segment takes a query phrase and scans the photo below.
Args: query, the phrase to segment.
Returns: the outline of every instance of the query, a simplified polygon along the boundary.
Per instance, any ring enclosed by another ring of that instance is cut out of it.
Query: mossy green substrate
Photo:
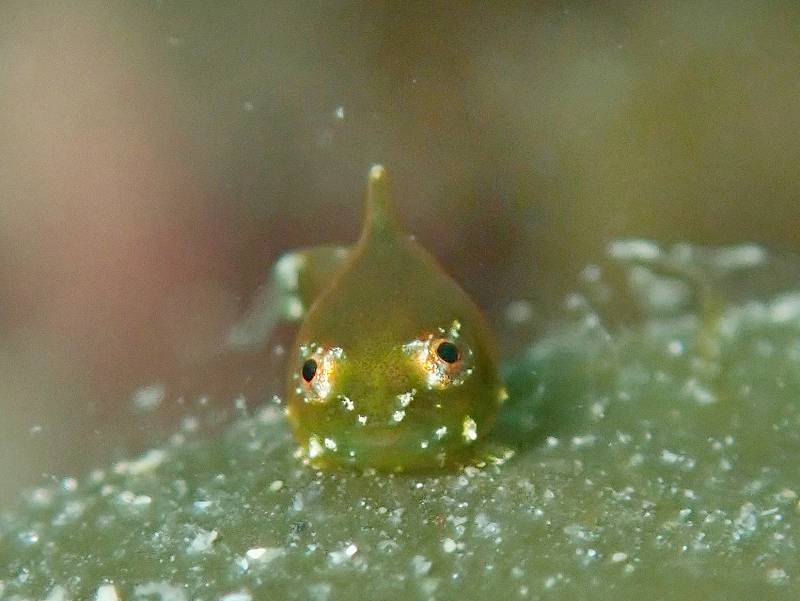
[[[496,435],[519,450],[506,465],[427,476],[312,472],[298,463],[281,408],[273,405],[230,425],[222,437],[193,439],[184,433],[135,460],[100,469],[85,477],[34,490],[0,524],[0,599],[243,600],[581,599],[754,600],[797,598],[800,580],[800,296],[792,294],[727,309],[713,329],[715,352],[710,358],[697,338],[709,336],[708,324],[696,315],[649,320],[640,327],[605,337],[591,317],[559,327],[506,370],[512,396]]]

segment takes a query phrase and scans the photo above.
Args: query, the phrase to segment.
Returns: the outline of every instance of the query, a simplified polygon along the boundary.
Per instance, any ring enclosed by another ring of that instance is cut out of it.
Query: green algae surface
[[[511,398],[500,417],[494,437],[516,449],[516,456],[502,465],[423,475],[312,471],[299,463],[281,405],[270,403],[235,421],[218,437],[178,431],[167,443],[136,458],[30,491],[0,522],[0,599],[192,601],[196,600],[513,599],[574,599],[755,600],[792,599],[800,596],[800,505],[800,293],[788,291],[728,304],[693,302],[690,287],[675,279],[654,282],[644,271],[657,246],[617,247],[617,258],[627,261],[631,283],[661,290],[638,324],[609,328],[588,294],[569,299],[573,314],[504,367]]]

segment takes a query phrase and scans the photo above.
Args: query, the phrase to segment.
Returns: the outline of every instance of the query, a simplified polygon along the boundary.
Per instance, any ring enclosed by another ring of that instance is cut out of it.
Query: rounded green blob
[[[370,171],[365,226],[359,242],[331,284],[313,303],[300,327],[288,368],[288,412],[293,431],[307,461],[314,467],[351,466],[384,470],[432,469],[466,464],[477,458],[481,440],[489,433],[506,392],[498,372],[492,336],[478,308],[425,250],[399,228],[390,204],[386,170],[376,165]]]

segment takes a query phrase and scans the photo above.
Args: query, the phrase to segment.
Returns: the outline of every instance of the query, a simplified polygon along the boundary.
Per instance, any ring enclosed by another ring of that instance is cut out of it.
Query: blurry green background
[[[80,474],[100,461],[134,452],[163,432],[204,393],[210,405],[225,410],[240,391],[266,398],[281,390],[252,376],[252,363],[214,354],[222,333],[246,305],[281,250],[321,242],[352,240],[358,232],[365,175],[371,162],[385,162],[393,172],[398,203],[409,227],[499,324],[510,301],[530,300],[539,323],[546,324],[586,263],[598,260],[610,238],[628,236],[718,244],[751,239],[780,252],[800,250],[800,168],[800,4],[793,2],[450,3],[372,2],[29,2],[11,0],[0,9],[0,505],[45,474]],[[164,382],[167,409],[155,417],[138,415],[130,399],[134,389],[153,382]],[[500,330],[503,352],[514,346]]]

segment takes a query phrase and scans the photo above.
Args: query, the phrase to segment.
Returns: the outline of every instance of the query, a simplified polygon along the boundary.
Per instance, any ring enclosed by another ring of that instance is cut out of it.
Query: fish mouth
[[[355,432],[340,432],[322,439],[323,445],[315,444],[316,452],[309,452],[309,460],[314,467],[340,466],[361,469],[373,468],[379,471],[389,472],[437,470],[450,465],[463,464],[474,452],[471,445],[466,445],[457,439],[438,440],[434,437],[427,437],[416,429],[404,429],[383,425]]]

